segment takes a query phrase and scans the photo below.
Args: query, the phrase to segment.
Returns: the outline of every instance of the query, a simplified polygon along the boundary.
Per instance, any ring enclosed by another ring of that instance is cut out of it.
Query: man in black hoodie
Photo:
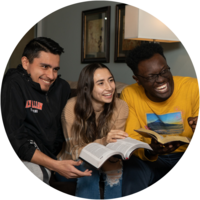
[[[66,160],[60,161],[55,158],[60,151],[64,142],[61,121],[61,113],[69,97],[70,91],[69,84],[58,76],[59,65],[60,61],[60,55],[64,52],[62,47],[57,43],[49,38],[40,37],[32,40],[25,47],[21,60],[21,64],[15,69],[9,69],[3,80],[1,98],[2,115],[5,128],[7,134],[12,146],[19,157],[24,163],[34,174],[48,184],[50,176],[50,171],[54,171],[67,178],[76,178],[91,175],[91,171],[82,172],[73,167],[80,165],[80,162],[76,162],[71,160]]]

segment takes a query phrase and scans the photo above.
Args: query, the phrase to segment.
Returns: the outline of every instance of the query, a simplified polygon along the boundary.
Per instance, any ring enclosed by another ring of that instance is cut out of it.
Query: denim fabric
[[[155,183],[156,182],[168,173],[176,164],[182,156],[185,153],[175,153],[171,154],[165,155],[160,155],[157,160],[157,161],[154,162],[144,161],[138,158],[139,157],[132,156],[130,160],[127,160],[123,161],[123,171],[122,192],[122,196],[126,196],[140,191]]]
[[[56,172],[55,175],[56,180],[59,182],[77,182],[77,178],[68,179],[63,176],[62,176]]]
[[[112,173],[117,171],[110,171],[106,173],[105,173],[100,170],[98,170],[91,165],[87,164],[84,161],[80,166],[76,166],[77,169],[81,171],[85,171],[87,169],[92,170],[92,176],[88,177],[83,177],[76,179],[67,179],[57,173],[55,173],[56,179],[61,182],[64,182],[77,181],[76,192],[75,196],[90,199],[100,199],[100,192],[99,183],[101,174],[103,176],[104,184],[104,199],[108,199],[117,198],[122,196],[122,174],[119,178],[114,176],[112,178]],[[113,181],[109,181],[111,176],[112,180]]]
[[[89,176],[82,177],[77,179],[76,196],[79,197],[91,199],[100,199],[100,191],[99,186],[100,174],[99,170],[98,170],[92,166],[87,164],[83,162],[79,167],[79,170],[84,171],[87,169],[92,170],[92,176],[88,177]]]
[[[116,181],[113,182],[112,180],[110,183],[109,179],[110,176],[109,171],[106,175],[103,171],[98,170],[92,166],[83,162],[80,166],[79,165],[81,171],[85,171],[87,169],[92,170],[92,176],[90,177],[86,177],[78,178],[77,182],[76,195],[78,197],[86,198],[91,199],[100,199],[100,190],[99,186],[100,176],[103,172],[104,186],[104,199],[108,199],[117,198],[122,196],[122,174],[118,180],[112,179]],[[111,173],[113,172],[111,171],[110,171]]]
[[[112,172],[116,173],[115,172],[117,171],[109,171],[111,172],[103,173],[104,185],[105,183],[104,190],[104,199],[110,199],[115,198],[122,197],[122,175],[119,176],[121,177],[116,177],[116,175],[112,177]],[[120,170],[119,171],[120,173]],[[122,170],[121,171],[122,173]],[[111,179],[113,180],[110,180]]]

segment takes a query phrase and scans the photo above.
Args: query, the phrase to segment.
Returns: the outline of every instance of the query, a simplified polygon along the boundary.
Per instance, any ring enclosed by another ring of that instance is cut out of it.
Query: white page
[[[109,149],[102,145],[97,143],[92,143],[90,144],[89,144],[85,147],[82,150],[79,157],[83,159],[97,168],[98,168],[110,157],[114,155],[119,154],[120,156],[120,153],[118,152],[112,151],[114,150]]]
[[[120,139],[123,140],[125,142],[127,142],[133,144],[140,144],[144,143],[140,141],[129,137],[128,137],[124,139]]]
[[[108,149],[104,146],[97,143],[92,143],[88,145],[83,149],[89,152],[91,154],[92,154],[99,159],[101,159],[103,156],[104,155],[108,154]]]
[[[125,152],[126,153],[128,149],[132,147],[132,144],[121,141],[116,141],[118,142],[110,143],[106,146],[110,149],[122,152],[125,156]]]
[[[128,137],[124,139],[118,139],[117,142],[113,143],[110,143],[106,146],[109,148],[113,150],[119,151],[123,153],[124,155],[124,157],[129,157],[130,153],[133,151],[138,148],[143,148],[150,149],[151,151],[151,147],[146,143],[142,142],[138,140],[133,139],[129,137]]]

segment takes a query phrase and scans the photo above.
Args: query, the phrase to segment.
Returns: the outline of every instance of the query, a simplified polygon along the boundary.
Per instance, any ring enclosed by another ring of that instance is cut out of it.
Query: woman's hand
[[[107,134],[106,139],[106,143],[112,143],[117,141],[117,139],[123,139],[129,136],[128,135],[126,132],[125,132],[121,130],[112,130]]]

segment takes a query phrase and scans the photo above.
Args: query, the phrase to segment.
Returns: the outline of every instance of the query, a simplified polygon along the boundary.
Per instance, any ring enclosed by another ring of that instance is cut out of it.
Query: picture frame
[[[109,63],[110,52],[110,12],[111,8],[112,7],[108,6],[107,7],[103,7],[95,9],[84,11],[82,13],[82,28],[81,49],[81,63],[94,63],[98,62],[103,63]]]
[[[125,20],[125,8],[126,4],[118,4],[116,5],[115,16],[115,43],[114,58],[114,62],[124,63],[125,61],[126,56],[129,50],[131,50],[142,43],[138,40],[134,40],[124,39]]]

